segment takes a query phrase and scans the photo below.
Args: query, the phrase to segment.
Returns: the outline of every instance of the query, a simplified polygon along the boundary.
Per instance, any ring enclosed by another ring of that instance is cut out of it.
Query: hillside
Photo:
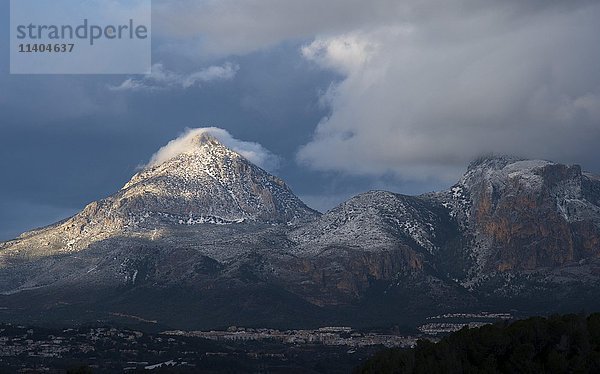
[[[444,338],[438,343],[421,340],[414,349],[390,349],[377,354],[363,365],[355,370],[355,373],[515,373],[566,373],[570,372],[585,373],[597,373],[600,369],[600,313],[587,316],[577,315],[554,316],[547,318],[537,317],[510,323],[490,325],[474,329],[463,329]]]

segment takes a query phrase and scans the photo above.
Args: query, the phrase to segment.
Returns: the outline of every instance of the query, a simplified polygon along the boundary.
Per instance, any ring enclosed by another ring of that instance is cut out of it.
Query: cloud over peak
[[[258,143],[239,140],[233,137],[227,130],[216,127],[207,127],[203,128],[188,128],[182,134],[159,149],[151,158],[146,166],[150,167],[159,165],[181,154],[192,151],[197,145],[193,140],[199,135],[208,134],[214,137],[222,144],[228,148],[238,153],[251,162],[268,171],[272,171],[276,170],[279,164],[279,157],[275,155]]]

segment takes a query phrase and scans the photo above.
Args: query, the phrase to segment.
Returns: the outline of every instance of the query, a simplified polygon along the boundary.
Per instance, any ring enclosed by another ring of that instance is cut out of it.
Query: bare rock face
[[[407,276],[424,273],[422,255],[407,246],[398,245],[385,250],[373,251],[364,251],[360,249],[342,246],[336,247],[329,247],[319,255],[296,257],[278,263],[279,278],[286,287],[310,302],[320,306],[333,305],[346,305],[360,300],[374,283],[380,282],[384,283]]]
[[[482,159],[472,163],[463,178],[449,191],[438,194],[437,198],[451,209],[451,215],[461,218],[465,233],[474,239],[470,250],[478,265],[477,272],[506,271],[512,270],[521,271],[558,267],[568,263],[597,257],[600,252],[597,242],[600,237],[600,210],[597,191],[598,182],[582,173],[578,165],[568,166],[540,160],[523,160],[507,157],[495,157]]]

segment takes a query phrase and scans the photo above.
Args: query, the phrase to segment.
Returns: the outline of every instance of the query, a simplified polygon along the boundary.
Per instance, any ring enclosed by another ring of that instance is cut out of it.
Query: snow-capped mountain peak
[[[15,250],[22,244],[29,247],[32,241],[37,250],[49,253],[77,252],[93,243],[122,235],[162,228],[173,229],[206,224],[229,225],[243,222],[260,224],[291,225],[311,220],[320,214],[306,206],[283,181],[250,162],[246,158],[222,144],[216,137],[208,133],[199,133],[185,139],[190,142],[169,157],[163,152],[161,162],[149,165],[132,177],[121,190],[107,198],[91,203],[75,216],[51,226],[26,233],[21,236],[25,241],[16,243]]]
[[[201,133],[187,139],[189,143],[171,155],[167,155],[165,160],[153,160],[140,172],[135,175],[121,190],[126,190],[143,181],[162,176],[178,176],[197,177],[202,174],[206,173],[224,182],[227,176],[217,170],[226,168],[234,164],[250,164],[250,162],[244,159],[240,154],[229,149],[219,142],[217,138],[207,133]],[[235,170],[230,170],[230,177],[236,179]]]
[[[162,215],[166,217],[176,217],[183,214],[192,217],[192,221],[203,221],[208,217],[230,222],[238,222],[243,220],[273,223],[297,223],[313,217],[318,214],[304,205],[292,192],[283,181],[250,162],[245,157],[223,145],[217,138],[205,132],[189,137],[183,151],[158,164],[149,166],[135,175],[115,197],[119,202],[119,207],[125,207],[130,215]]]

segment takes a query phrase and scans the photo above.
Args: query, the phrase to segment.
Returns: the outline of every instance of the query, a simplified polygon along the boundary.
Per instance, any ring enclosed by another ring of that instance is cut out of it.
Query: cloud
[[[313,169],[379,177],[392,174],[404,180],[438,178],[449,181],[455,178],[469,160],[481,153],[515,153],[523,156],[551,158],[561,161],[598,164],[593,155],[600,134],[598,102],[600,95],[600,50],[596,47],[600,41],[599,3],[591,0],[558,1],[478,0],[409,0],[405,1],[387,0],[307,0],[302,2],[289,0],[223,0],[219,1],[159,0],[154,3],[154,29],[167,40],[164,51],[191,51],[202,58],[243,55],[288,41],[310,40],[300,50],[301,56],[317,66],[340,74],[344,78],[330,87],[320,100],[330,107],[331,113],[318,124],[311,140],[298,152],[298,160]]]
[[[592,3],[596,0],[551,1],[547,0],[451,0],[447,1],[427,0],[374,0],[370,1],[358,0],[212,0],[207,1],[187,0],[154,0],[153,5],[153,33],[160,36],[165,43],[160,47],[178,55],[222,56],[240,55],[274,46],[286,40],[312,39],[316,36],[334,36],[358,30],[412,24],[427,24],[432,28],[444,27],[446,22],[463,19],[462,32],[471,33],[470,15],[479,13],[485,16],[496,17],[495,21],[507,23],[525,19],[535,13],[573,8],[586,3]]]
[[[153,2],[153,31],[166,36],[170,41],[173,53],[187,53],[195,48],[201,54],[213,56],[239,55],[273,46],[284,40],[310,38],[323,33],[338,33],[373,23],[392,22],[405,18],[406,6],[397,0],[379,0],[366,2],[362,0],[253,0],[249,1],[241,0],[199,1],[193,0],[161,0]]]
[[[455,180],[468,161],[483,153],[506,153],[571,162],[591,162],[600,141],[600,46],[600,4],[596,3],[546,7],[539,5],[524,9],[516,2],[482,2],[480,6],[464,7],[465,1],[449,1],[455,9],[445,13],[440,10],[421,18],[416,7],[414,21],[354,30],[343,34],[318,37],[300,49],[303,57],[320,67],[342,74],[344,78],[327,91],[324,98],[331,108],[331,114],[319,123],[311,141],[301,148],[297,156],[300,162],[317,170],[340,171],[350,174],[377,176],[393,174],[402,179],[427,179],[433,177],[449,181]]]
[[[138,79],[130,78],[126,80],[117,86],[111,86],[110,88],[115,91],[142,90],[157,90],[171,88],[182,88],[186,89],[192,87],[199,86],[203,83],[220,80],[229,80],[233,79],[239,70],[239,66],[228,62],[220,66],[211,66],[190,74],[181,74],[165,69],[163,64],[159,63],[152,66],[151,74],[146,75]]]
[[[201,134],[209,134],[218,139],[221,144],[238,153],[251,162],[268,171],[273,171],[277,169],[279,164],[279,157],[270,152],[258,143],[242,141],[234,138],[227,130],[215,127],[186,129],[181,135],[158,150],[151,158],[147,165],[149,167],[158,165],[181,154],[191,151],[195,148],[194,137]]]
[[[377,50],[378,46],[374,41],[357,33],[347,35],[318,39],[308,45],[302,46],[301,51],[302,55],[307,59],[315,62],[323,67],[337,70],[345,74],[350,74],[359,69],[367,63],[373,53]]]

